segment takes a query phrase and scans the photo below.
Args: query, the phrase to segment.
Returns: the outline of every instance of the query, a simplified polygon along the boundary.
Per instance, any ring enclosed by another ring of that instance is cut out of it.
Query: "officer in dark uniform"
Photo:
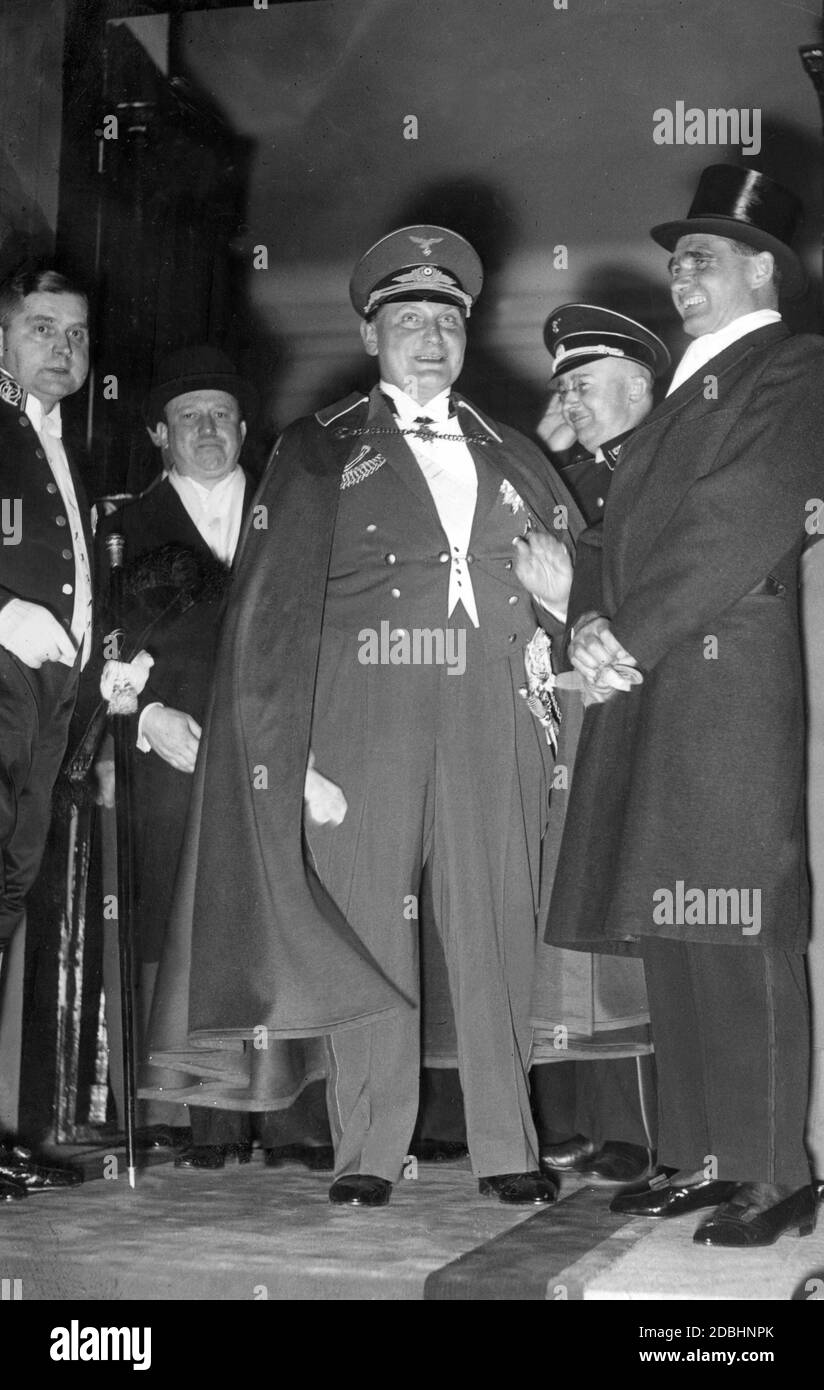
[[[509,1203],[551,1202],[557,1185],[538,1171],[538,1146],[529,1101],[529,1012],[552,755],[543,730],[521,697],[524,645],[536,630],[533,604],[513,574],[513,539],[533,521],[558,536],[579,517],[574,502],[538,448],[451,391],[463,365],[468,317],[483,282],[480,260],[465,239],[440,226],[411,226],[385,236],[357,264],[350,287],[364,346],[379,368],[378,384],[286,429],[254,504],[268,516],[268,530],[249,529],[238,559],[216,670],[214,703],[200,750],[201,810],[192,822],[190,867],[179,884],[177,917],[191,933],[190,1035],[207,1028],[212,1051],[265,1025],[269,1039],[328,1034],[328,1101],[336,1151],[335,1203],[375,1206],[386,1203],[403,1167],[418,1108],[420,1054],[418,898],[427,865],[454,1005],[469,1150],[481,1191]],[[307,824],[302,844],[297,819],[309,756],[345,798],[345,816]],[[233,796],[233,824],[217,816],[216,797],[251,761],[258,768],[278,768],[277,786]]]
[[[637,1182],[651,1171],[656,1105],[643,968],[639,961],[626,957],[586,956],[540,945],[533,1008],[535,1060],[532,1070],[533,1108],[541,1144],[541,1167],[549,1172],[575,1172],[600,1185],[616,1187]],[[610,483],[626,440],[653,407],[653,386],[669,369],[670,357],[664,342],[634,319],[598,306],[575,303],[556,308],[547,319],[544,338],[553,359],[552,386],[559,396],[559,415],[576,438],[561,470],[590,528],[578,543],[599,545]],[[561,789],[553,793],[553,816],[548,840],[550,853],[560,844],[565,796]],[[580,710],[569,710],[559,762],[573,763],[569,726]],[[568,1047],[557,1049],[553,1031],[561,1023],[569,1029]]]

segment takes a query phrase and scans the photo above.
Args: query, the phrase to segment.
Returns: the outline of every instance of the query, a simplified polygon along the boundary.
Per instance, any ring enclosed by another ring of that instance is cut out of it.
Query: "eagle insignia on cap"
[[[413,244],[420,246],[422,254],[427,257],[432,254],[431,247],[443,241],[443,237],[426,237],[410,236],[409,239]]]

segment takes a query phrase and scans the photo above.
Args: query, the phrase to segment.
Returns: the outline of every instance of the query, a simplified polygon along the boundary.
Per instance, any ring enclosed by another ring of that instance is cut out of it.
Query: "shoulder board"
[[[4,375],[0,375],[0,400],[14,407],[22,408],[25,402],[26,392],[11,377]]]
[[[493,427],[488,420],[481,416],[477,409],[473,406],[464,397],[455,395],[455,404],[457,408],[467,410],[472,414],[487,433],[499,443],[503,443],[502,438]]]
[[[338,402],[315,413],[315,417],[322,426],[326,427],[357,406],[367,402],[369,397],[361,393],[354,392]]]

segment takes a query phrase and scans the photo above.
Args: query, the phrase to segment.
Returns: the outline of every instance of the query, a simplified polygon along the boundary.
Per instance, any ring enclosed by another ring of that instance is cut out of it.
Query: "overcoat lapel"
[[[702,421],[726,410],[727,387],[737,382],[743,371],[752,371],[751,356],[790,335],[783,322],[750,333],[717,355],[673,392],[638,426],[625,446],[613,479],[604,524],[605,543],[614,555],[622,555],[620,595],[610,573],[605,576],[611,607],[629,590],[635,575],[643,568],[649,546],[655,544],[658,528],[643,526],[644,513],[657,518],[675,511],[697,474],[686,466],[683,449],[660,450],[659,442],[665,431],[674,427],[697,433],[695,455],[698,459]],[[643,543],[635,545],[631,554],[624,555],[620,539],[628,530]],[[708,376],[714,378],[713,390],[708,392]]]

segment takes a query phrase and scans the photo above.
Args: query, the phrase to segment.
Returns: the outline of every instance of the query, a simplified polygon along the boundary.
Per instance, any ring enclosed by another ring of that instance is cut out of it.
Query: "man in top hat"
[[[138,735],[133,782],[135,866],[135,931],[140,969],[140,1013],[145,1033],[153,1000],[192,787],[192,779],[211,683],[222,605],[244,516],[248,511],[255,486],[240,462],[248,421],[255,408],[255,392],[223,352],[208,344],[182,348],[161,361],[144,410],[149,433],[163,455],[163,473],[142,495],[107,518],[100,528],[101,551],[110,534],[123,536],[126,646],[146,651],[154,663],[139,697]],[[231,1152],[244,1162],[250,1155],[250,1119],[246,1109],[191,1105],[192,1144],[176,1157],[177,1167],[219,1168]],[[162,1087],[151,1096],[172,1103],[178,1098],[164,1075]],[[166,1107],[152,1106],[151,1119],[173,1115]],[[265,1147],[275,1147],[275,1137],[263,1132]]]
[[[216,1053],[258,1036],[272,1053],[290,1038],[327,1035],[328,1103],[336,1151],[333,1203],[371,1207],[385,1204],[402,1171],[418,1107],[420,1058],[418,897],[426,865],[449,975],[472,1165],[482,1192],[508,1203],[547,1203],[557,1185],[540,1174],[529,1097],[529,1007],[551,754],[543,730],[520,697],[524,645],[536,626],[531,601],[513,575],[513,540],[532,520],[559,535],[578,519],[575,504],[538,449],[452,391],[464,360],[467,320],[482,283],[481,261],[466,240],[441,226],[411,226],[384,236],[357,264],[349,287],[367,354],[377,362],[379,382],[286,429],[255,501],[268,527],[246,531],[222,631],[213,703],[204,733],[175,918],[180,937],[191,934],[190,1035]],[[306,769],[313,767],[339,792],[328,815],[302,814]]]
[[[612,480],[600,553],[583,546],[570,603],[572,661],[594,700],[585,715],[550,914],[549,939],[579,948],[639,950],[644,962],[659,1083],[659,1159],[677,1172],[669,1185],[613,1199],[613,1209],[663,1218],[709,1208],[693,1238],[710,1246],[752,1246],[771,1243],[786,1229],[812,1230],[814,1202],[804,1138],[809,1042],[804,957],[809,907],[804,848],[804,719],[796,592],[808,501],[821,495],[824,416],[824,345],[817,337],[791,336],[778,311],[779,292],[798,293],[805,278],[790,243],[800,204],[790,192],[756,172],[717,165],[705,170],[687,219],[655,227],[652,237],[668,251],[672,298],[691,340],[667,396],[627,441]],[[583,571],[600,558],[600,601],[592,608],[593,582]]]
[[[543,943],[539,945],[532,1016],[535,1027],[532,1076],[533,1107],[541,1145],[542,1169],[577,1172],[596,1184],[617,1187],[635,1183],[651,1173],[656,1104],[643,965],[639,959],[568,951]],[[550,388],[558,395],[557,421],[571,432],[575,444],[560,471],[591,528],[579,538],[579,546],[600,544],[610,483],[628,439],[652,409],[654,384],[670,369],[670,355],[663,341],[639,322],[601,306],[572,303],[551,311],[543,335],[554,362]],[[583,712],[580,694],[558,694],[564,705],[557,762],[572,771]],[[568,793],[562,779],[554,778],[546,850],[551,859],[560,847]],[[557,1048],[557,1026],[566,1027],[566,1048]],[[520,556],[515,568],[529,586],[530,577]]]
[[[26,897],[38,873],[50,821],[52,791],[64,753],[80,675],[91,651],[91,535],[89,511],[77,466],[63,439],[61,403],[84,386],[89,366],[88,301],[84,291],[60,273],[50,269],[24,269],[0,286],[0,458],[2,462],[2,535],[0,539],[0,1008],[5,987],[4,955],[24,918]],[[33,1191],[81,1182],[82,1173],[36,1163],[29,1151],[0,1141],[0,1200],[18,1200]]]

